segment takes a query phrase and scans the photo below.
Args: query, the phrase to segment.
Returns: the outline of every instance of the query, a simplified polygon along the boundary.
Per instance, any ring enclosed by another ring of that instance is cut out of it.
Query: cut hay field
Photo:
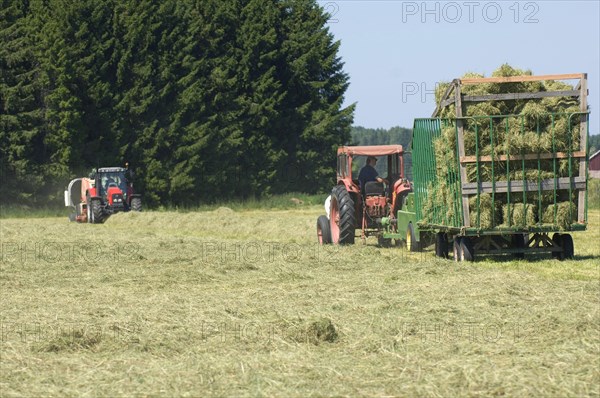
[[[431,251],[410,255],[400,248],[378,248],[374,241],[349,247],[320,247],[315,244],[315,224],[321,206],[302,206],[293,210],[233,209],[223,208],[201,212],[153,212],[118,214],[102,225],[69,224],[66,218],[0,219],[0,396],[106,396],[275,396],[279,397],[332,396],[600,396],[600,210],[591,210],[589,231],[574,234],[576,260],[560,262],[548,258],[519,261],[507,258],[486,258],[467,265],[434,258]]]

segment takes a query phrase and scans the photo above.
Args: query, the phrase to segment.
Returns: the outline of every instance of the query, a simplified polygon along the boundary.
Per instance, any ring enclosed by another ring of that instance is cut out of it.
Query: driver
[[[359,180],[361,192],[364,194],[364,190],[367,183],[372,181],[376,181],[383,184],[386,180],[378,176],[378,173],[374,166],[375,166],[378,160],[375,156],[368,156],[365,165],[360,171],[358,179]]]
[[[116,184],[112,177],[108,177],[107,181],[106,182],[106,187],[107,191],[108,189],[111,185],[111,184],[116,185]]]

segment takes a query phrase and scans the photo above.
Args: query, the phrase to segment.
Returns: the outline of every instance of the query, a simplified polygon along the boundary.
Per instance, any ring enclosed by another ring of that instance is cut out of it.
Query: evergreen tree
[[[233,0],[229,2],[214,0],[166,0],[160,3],[150,0],[50,0],[25,2],[1,0],[0,36],[4,45],[0,49],[0,155],[3,201],[28,200],[32,203],[58,199],[69,178],[86,174],[92,167],[122,165],[126,160],[137,170],[137,185],[149,204],[193,204],[202,201],[264,195],[292,190],[310,192],[329,190],[333,173],[336,146],[349,142],[353,107],[341,108],[348,80],[338,55],[339,47],[326,27],[327,16],[314,0]]]
[[[35,200],[44,192],[46,170],[44,166],[47,161],[44,139],[45,130],[43,97],[40,79],[40,69],[36,51],[36,36],[28,2],[13,0],[1,0],[0,16],[0,91],[0,183],[2,190],[0,201],[18,203]]]

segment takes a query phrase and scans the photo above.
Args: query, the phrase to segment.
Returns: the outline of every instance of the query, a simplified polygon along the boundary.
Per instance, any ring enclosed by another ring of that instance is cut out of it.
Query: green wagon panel
[[[584,112],[567,114],[561,113],[540,115],[533,119],[522,115],[501,115],[443,119],[438,118],[418,119],[414,122],[412,148],[416,214],[422,228],[451,231],[469,235],[478,234],[521,232],[547,232],[563,230],[583,230],[587,224],[587,175],[583,178],[578,169],[583,159],[588,164],[587,148],[580,148],[578,142],[580,119],[586,121],[581,124],[587,128],[588,114]],[[586,193],[583,210],[576,197],[582,192]],[[459,157],[458,144],[462,136],[465,156]],[[468,222],[463,219],[465,214],[470,214]],[[465,202],[470,208],[464,211]]]

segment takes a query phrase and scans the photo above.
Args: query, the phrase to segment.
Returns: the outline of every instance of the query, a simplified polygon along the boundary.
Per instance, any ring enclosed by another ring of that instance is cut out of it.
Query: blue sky
[[[464,1],[448,2],[349,0],[322,1],[318,3],[332,15],[328,25],[335,38],[341,41],[340,55],[345,63],[344,70],[350,75],[350,86],[346,94],[346,105],[357,103],[354,124],[371,128],[399,126],[411,128],[414,117],[429,117],[436,106],[432,92],[437,82],[449,81],[470,71],[491,75],[492,71],[505,62],[522,69],[531,69],[534,74],[588,73],[589,103],[591,109],[590,134],[599,134],[600,94],[600,1]]]

